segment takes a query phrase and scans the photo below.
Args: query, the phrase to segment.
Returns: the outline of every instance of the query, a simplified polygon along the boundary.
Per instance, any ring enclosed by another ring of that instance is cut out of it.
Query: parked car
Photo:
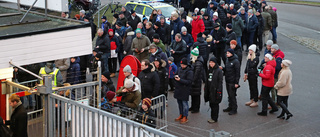
[[[169,24],[170,24],[170,22],[169,18],[171,17],[171,13],[176,10],[178,10],[178,9],[169,4],[160,2],[157,2],[153,0],[154,1],[141,1],[137,2],[131,1],[126,3],[125,6],[126,6],[128,11],[131,11],[131,9],[135,10],[136,14],[142,19],[144,14],[149,20],[149,17],[154,9],[161,9],[162,13],[166,18],[166,23]],[[191,20],[193,19],[187,16],[187,21],[189,22],[193,21]]]

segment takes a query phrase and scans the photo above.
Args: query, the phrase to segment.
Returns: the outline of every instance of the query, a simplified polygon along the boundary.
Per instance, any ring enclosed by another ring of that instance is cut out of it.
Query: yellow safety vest
[[[57,74],[59,70],[60,69],[54,68],[54,71],[48,74],[54,75],[54,79],[52,81],[52,86],[53,88],[57,87]],[[47,74],[45,71],[45,67],[42,67],[39,72],[39,75],[42,76],[43,74]],[[43,84],[43,80],[40,80],[40,84]]]

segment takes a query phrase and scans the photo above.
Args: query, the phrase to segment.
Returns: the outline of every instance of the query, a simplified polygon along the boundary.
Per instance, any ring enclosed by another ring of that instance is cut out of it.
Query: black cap
[[[160,39],[159,35],[156,33],[153,35],[154,40],[155,39]]]
[[[102,16],[101,19],[107,19],[107,17],[106,16]]]
[[[215,56],[212,56],[209,60],[209,62],[212,61],[216,63],[217,63],[217,60]]]
[[[101,74],[106,77],[108,79],[110,79],[110,72],[107,71]]]
[[[220,27],[220,24],[219,23],[215,23],[213,27],[215,28]]]
[[[210,15],[206,12],[202,15],[204,16],[208,16]]]
[[[182,15],[181,19],[182,17],[182,19],[186,19],[186,15]]]
[[[188,63],[187,58],[183,58],[182,60],[181,58],[180,64],[188,65]]]
[[[158,21],[154,23],[156,24],[155,25],[159,27],[161,27],[161,23]]]
[[[99,58],[100,60],[101,58],[101,53],[98,52],[95,57]]]
[[[234,50],[230,48],[226,51],[232,54],[233,56],[234,54]]]
[[[202,33],[205,34],[207,37],[210,32],[209,30],[206,30]]]
[[[116,25],[117,25],[121,27],[122,26],[123,26],[122,22],[118,21],[117,20]]]
[[[232,29],[232,24],[229,23],[229,25],[228,23],[226,27],[230,29]]]
[[[99,51],[99,49],[95,48],[92,50],[98,53]]]
[[[130,13],[132,14],[135,13],[135,12],[132,8]]]

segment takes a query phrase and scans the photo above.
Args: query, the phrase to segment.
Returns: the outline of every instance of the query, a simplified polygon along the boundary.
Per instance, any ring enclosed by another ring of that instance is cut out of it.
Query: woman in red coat
[[[196,13],[193,13],[192,16],[193,18],[191,26],[192,24],[192,36],[194,40],[195,43],[197,40],[197,34],[201,32],[204,32],[205,31],[205,27],[204,23],[202,19],[200,19],[200,14],[198,17]]]

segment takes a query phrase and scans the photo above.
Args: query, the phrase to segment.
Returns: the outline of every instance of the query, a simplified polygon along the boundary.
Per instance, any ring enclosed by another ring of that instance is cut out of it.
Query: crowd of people
[[[239,81],[243,73],[243,80],[249,82],[250,100],[244,104],[251,107],[257,107],[259,98],[262,100],[262,111],[256,114],[267,117],[268,103],[271,107],[270,114],[278,111],[277,104],[282,108],[282,112],[277,118],[288,119],[293,116],[287,108],[288,104],[288,97],[292,92],[291,80],[292,76],[290,69],[291,61],[284,59],[285,55],[277,44],[277,36],[276,29],[278,25],[276,8],[269,5],[263,0],[259,3],[255,0],[237,1],[239,0],[216,1],[212,0],[201,7],[180,4],[187,10],[183,12],[173,10],[170,18],[170,25],[166,23],[167,18],[162,15],[161,10],[153,10],[149,19],[145,17],[139,18],[134,10],[128,11],[124,5],[120,12],[114,14],[113,19],[107,19],[105,15],[101,19],[102,24],[94,25],[92,15],[81,10],[79,19],[90,23],[92,30],[92,39],[95,43],[92,54],[78,57],[73,57],[40,64],[33,66],[24,66],[35,73],[44,74],[54,74],[54,79],[52,85],[55,87],[64,86],[64,83],[77,84],[86,81],[85,73],[97,71],[98,61],[101,61],[102,77],[101,75],[102,85],[101,96],[106,102],[105,106],[109,112],[118,113],[113,106],[117,104],[133,109],[138,109],[142,102],[141,112],[143,116],[139,115],[136,120],[154,127],[155,123],[154,119],[147,119],[155,116],[150,110],[151,99],[162,94],[166,96],[172,90],[179,107],[179,117],[174,120],[182,124],[188,122],[188,113],[199,113],[202,89],[202,85],[204,82],[204,101],[210,103],[211,116],[208,122],[213,123],[218,122],[219,106],[223,97],[223,79],[225,79],[229,105],[222,111],[232,115],[237,114],[238,105],[237,100],[237,89],[240,88]],[[125,79],[121,88],[116,90],[111,79],[116,76],[118,65],[126,55],[134,55],[141,63],[141,73],[137,76],[132,75],[132,68],[128,65],[123,68]],[[22,71],[15,69],[16,79],[21,82],[35,77],[27,78]],[[260,96],[258,89],[258,77],[262,78],[262,86]],[[193,20],[189,23],[186,19],[190,12]],[[121,101],[116,101],[115,96],[122,96]],[[242,62],[242,55],[246,56],[246,63]],[[245,65],[245,71],[241,72],[241,65]],[[264,54],[264,59],[260,61],[260,54]],[[189,108],[189,96],[191,96],[191,105]],[[273,35],[269,41],[269,33]]]

